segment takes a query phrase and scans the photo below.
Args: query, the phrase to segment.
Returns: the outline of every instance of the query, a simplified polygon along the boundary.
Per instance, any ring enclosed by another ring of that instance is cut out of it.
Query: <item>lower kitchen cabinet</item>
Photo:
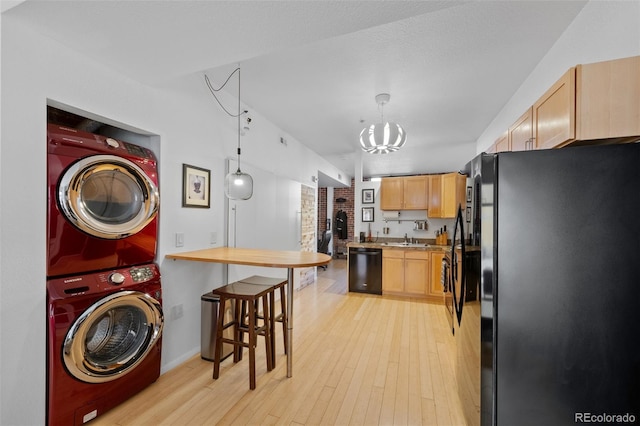
[[[404,281],[405,277],[404,264],[404,251],[400,250],[383,250],[383,254],[382,273],[383,277],[382,282],[383,294],[396,293],[404,293]]]
[[[407,294],[419,296],[426,296],[429,289],[430,274],[429,263],[429,252],[425,251],[405,251],[405,283],[404,290]]]
[[[431,273],[429,289],[428,293],[429,299],[435,302],[443,302],[443,288],[441,282],[442,266],[442,262],[445,256],[445,252],[440,251],[438,252],[430,252],[431,258],[430,257],[431,265]]]
[[[422,250],[383,250],[383,279],[382,284],[383,290],[383,294],[389,294],[410,296],[417,297],[428,297],[431,272],[430,271],[430,252]]]

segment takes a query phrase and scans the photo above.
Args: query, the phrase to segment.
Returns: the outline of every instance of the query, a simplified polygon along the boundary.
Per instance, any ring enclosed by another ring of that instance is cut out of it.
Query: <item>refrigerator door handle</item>
[[[466,252],[464,236],[464,226],[462,210],[462,206],[459,204],[452,242],[451,250],[452,262],[452,276],[456,278],[452,282],[452,287],[454,307],[459,326],[461,322],[462,312],[466,291],[466,271],[465,258]],[[457,259],[457,255],[455,251],[455,242],[458,229],[458,225],[460,230],[461,252],[460,259]],[[460,294],[456,294],[456,282],[460,282]],[[458,262],[461,262],[461,272],[459,277],[457,272],[458,268]]]

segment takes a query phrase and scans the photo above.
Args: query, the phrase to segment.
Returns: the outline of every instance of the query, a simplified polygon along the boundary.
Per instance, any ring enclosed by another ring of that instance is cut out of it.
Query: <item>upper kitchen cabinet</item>
[[[636,137],[640,134],[640,56],[616,60],[580,65],[567,71],[533,106],[533,129],[536,149],[556,148],[571,144],[575,141],[603,141],[614,142]]]
[[[622,59],[576,66],[576,114],[579,119],[576,123],[576,140],[592,140],[612,138],[626,138],[640,135],[640,56]]]
[[[413,210],[426,210],[428,207],[428,176],[412,176],[404,178],[404,209]]]
[[[544,149],[556,147],[568,141],[575,140],[575,107],[576,89],[575,78],[576,68],[571,68],[533,105],[532,112],[533,126],[535,129],[535,149]],[[533,139],[533,127],[531,136]],[[527,147],[527,149],[533,149],[533,147]]]
[[[504,132],[494,143],[492,152],[498,153],[499,152],[510,151],[509,137],[509,133],[508,132]]]
[[[529,108],[508,130],[508,135],[506,147],[503,151],[524,151],[533,149],[533,109]],[[503,141],[502,146],[506,145]],[[496,148],[496,152],[499,152]]]
[[[399,210],[403,208],[404,200],[404,182],[402,177],[393,177],[389,178],[381,178],[380,195],[380,206],[381,210]]]
[[[380,194],[380,206],[381,210],[426,210],[428,207],[428,176],[409,176],[405,177],[400,177],[384,178],[381,181]]]
[[[429,185],[430,189],[429,194],[429,198],[428,217],[437,218],[442,217],[442,175],[430,175],[429,178]]]
[[[430,175],[430,199],[428,213],[428,217],[435,218],[455,218],[457,213],[458,205],[465,207],[466,181],[466,176],[458,173],[449,173],[440,175]]]

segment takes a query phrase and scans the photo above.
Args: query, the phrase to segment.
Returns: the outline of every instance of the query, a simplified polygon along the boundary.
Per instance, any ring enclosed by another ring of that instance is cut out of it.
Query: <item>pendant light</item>
[[[241,131],[241,117],[243,113],[241,110],[241,78],[240,66],[231,73],[223,85],[217,89],[213,88],[207,76],[205,74],[205,80],[211,92],[218,103],[227,114],[237,118],[237,171],[228,173],[225,178],[225,194],[229,199],[240,200],[246,200],[250,199],[253,193],[253,180],[250,175],[241,171],[240,162],[241,149],[240,145]],[[215,92],[219,91],[226,85],[229,80],[237,71],[238,75],[238,106],[236,115],[230,113],[222,104],[215,94]]]
[[[226,175],[225,182],[225,194],[230,199],[246,200],[251,198],[253,191],[253,180],[250,175],[241,171],[240,164],[240,160],[241,150],[240,146],[241,132],[241,106],[240,102],[241,89],[240,68],[237,68],[238,76],[238,99],[237,122],[237,135],[238,139],[237,156],[237,171]]]
[[[377,124],[373,124],[363,129],[360,134],[360,142],[362,149],[366,152],[373,154],[384,154],[397,151],[406,143],[406,133],[402,127],[396,123],[384,121],[383,112],[384,105],[389,102],[391,96],[387,93],[380,93],[375,98],[381,112],[381,122]]]

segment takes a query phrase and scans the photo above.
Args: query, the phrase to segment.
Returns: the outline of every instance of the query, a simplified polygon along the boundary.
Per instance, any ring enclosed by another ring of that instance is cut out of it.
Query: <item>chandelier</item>
[[[384,121],[383,112],[384,105],[389,102],[390,95],[386,93],[376,95],[375,99],[381,112],[381,122],[377,124],[373,124],[363,129],[360,134],[360,144],[363,150],[372,154],[384,154],[397,151],[406,143],[406,133],[402,127],[396,123]]]

